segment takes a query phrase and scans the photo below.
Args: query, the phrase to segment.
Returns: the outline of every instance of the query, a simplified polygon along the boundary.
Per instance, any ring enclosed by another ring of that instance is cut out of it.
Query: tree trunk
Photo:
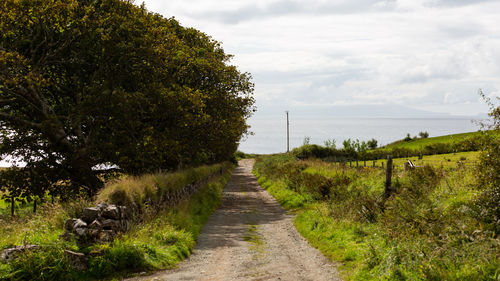
[[[36,213],[37,207],[37,200],[35,197],[33,204],[33,213]]]

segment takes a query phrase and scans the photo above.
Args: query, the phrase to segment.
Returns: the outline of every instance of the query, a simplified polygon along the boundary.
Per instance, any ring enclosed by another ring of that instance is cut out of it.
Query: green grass
[[[111,191],[119,189],[126,191],[125,195],[133,194],[155,196],[155,192],[148,192],[154,190],[159,191],[165,188],[179,188],[183,183],[202,179],[212,172],[217,170],[217,176],[211,178],[209,182],[188,200],[183,200],[173,208],[165,209],[147,209],[133,222],[129,231],[111,243],[96,244],[89,247],[80,245],[73,240],[67,242],[59,239],[65,220],[71,217],[76,217],[83,208],[98,203],[81,200],[77,200],[63,204],[43,204],[37,213],[13,217],[0,215],[0,248],[31,243],[43,246],[43,250],[27,254],[9,264],[0,264],[0,279],[15,280],[89,280],[119,278],[138,272],[171,268],[190,255],[203,225],[219,205],[223,190],[231,174],[232,165],[226,164],[200,168],[175,174],[142,176],[126,179],[107,185]],[[98,253],[90,258],[88,271],[83,272],[73,271],[64,257],[64,248],[85,253]],[[113,194],[113,192],[102,192],[98,200],[107,194]],[[218,173],[222,167],[223,175]]]
[[[468,133],[464,133],[447,135],[443,136],[424,138],[420,138],[409,141],[400,140],[382,147],[382,149],[387,149],[402,148],[411,149],[415,150],[422,149],[426,146],[439,143],[452,144],[472,139],[481,136],[484,132],[470,132]]]
[[[468,167],[474,166],[477,162],[479,158],[480,152],[476,151],[469,152],[461,152],[445,154],[427,155],[422,156],[422,160],[417,157],[413,157],[393,158],[393,165],[400,169],[404,169],[404,164],[407,160],[411,160],[415,165],[420,166],[429,165],[435,167],[455,168],[461,165],[470,166]],[[381,159],[375,160],[375,164],[378,168],[382,166],[382,162],[386,163],[387,159]],[[367,161],[367,166],[373,166],[373,161]]]
[[[295,209],[303,207],[309,199],[291,190],[286,188],[286,185],[282,182],[277,182],[269,181],[265,176],[259,176],[258,172],[254,171],[254,173],[258,178],[258,183],[272,195],[273,195],[278,202],[283,206],[288,209]]]
[[[285,155],[281,155],[258,158],[254,167],[254,174],[259,177],[259,182],[285,207],[293,209],[297,215],[294,221],[296,228],[310,243],[328,257],[338,263],[342,277],[346,280],[500,280],[500,240],[485,229],[474,213],[474,203],[478,195],[476,182],[474,162],[478,154],[432,155],[429,165],[408,173],[398,168],[393,175],[393,187],[396,191],[387,201],[383,199],[385,173],[383,169],[363,168],[351,168],[315,160],[297,161]],[[463,157],[469,159],[471,165],[449,166],[441,165],[440,161],[452,162]],[[316,192],[319,186],[328,186],[328,192],[319,197]]]

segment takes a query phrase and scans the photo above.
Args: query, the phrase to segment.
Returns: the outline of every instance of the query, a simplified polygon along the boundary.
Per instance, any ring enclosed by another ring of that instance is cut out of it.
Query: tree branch
[[[25,120],[15,116],[2,112],[0,112],[0,120],[3,119],[10,121],[10,122],[22,125],[26,125],[35,128],[41,128],[42,125],[39,123],[37,123]]]

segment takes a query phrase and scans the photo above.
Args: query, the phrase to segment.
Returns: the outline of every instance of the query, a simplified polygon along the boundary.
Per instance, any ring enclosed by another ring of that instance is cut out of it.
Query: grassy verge
[[[465,166],[450,169],[428,166],[422,167],[413,172],[396,171],[393,177],[395,192],[388,200],[383,200],[384,171],[380,169],[360,169],[344,167],[319,161],[298,161],[285,155],[258,158],[253,170],[262,185],[283,205],[294,210],[297,214],[294,223],[300,233],[314,246],[330,258],[340,263],[340,269],[344,279],[349,280],[498,280],[500,276],[500,240],[484,228],[476,218],[477,214],[474,203],[478,193],[475,185],[474,168]]]
[[[147,197],[141,197],[142,210],[141,216],[136,218],[129,231],[111,243],[104,243],[86,247],[80,245],[75,241],[64,241],[57,238],[62,234],[64,221],[68,218],[77,216],[83,207],[89,206],[96,203],[79,200],[66,204],[43,204],[37,214],[12,219],[8,217],[0,217],[0,244],[2,249],[13,245],[32,244],[43,245],[43,250],[22,255],[15,262],[0,265],[0,279],[11,280],[87,280],[119,278],[135,272],[152,271],[172,267],[190,254],[203,225],[219,204],[222,192],[231,174],[232,165],[224,164],[196,169],[174,174],[148,176],[124,179],[109,185],[98,198],[101,200],[114,193],[108,190],[121,190],[120,195],[155,196],[165,189],[179,188],[184,183],[202,178],[212,171],[223,171],[210,179],[201,189],[187,200],[183,200],[173,208],[156,210],[149,207]],[[64,256],[64,248],[90,254],[87,271],[74,271]]]

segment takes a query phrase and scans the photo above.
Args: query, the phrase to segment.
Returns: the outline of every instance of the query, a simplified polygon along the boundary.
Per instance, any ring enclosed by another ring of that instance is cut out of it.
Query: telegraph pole
[[[289,151],[289,111],[286,111],[287,121],[287,154]]]

